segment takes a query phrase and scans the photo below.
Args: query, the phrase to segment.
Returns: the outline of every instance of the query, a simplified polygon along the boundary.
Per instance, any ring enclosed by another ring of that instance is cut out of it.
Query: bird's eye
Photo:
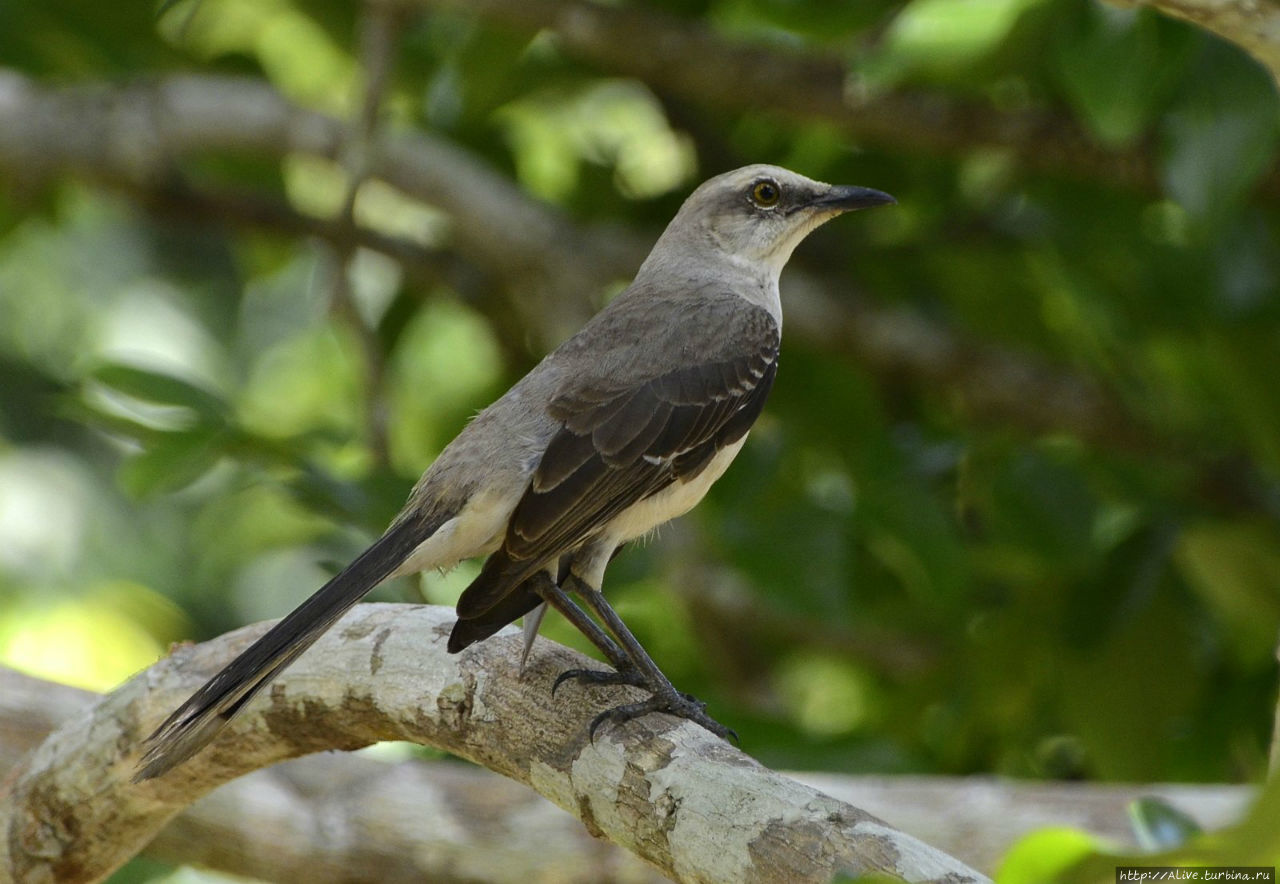
[[[752,202],[762,208],[771,208],[777,204],[781,195],[780,187],[775,181],[768,179],[762,179],[753,185],[750,194]]]

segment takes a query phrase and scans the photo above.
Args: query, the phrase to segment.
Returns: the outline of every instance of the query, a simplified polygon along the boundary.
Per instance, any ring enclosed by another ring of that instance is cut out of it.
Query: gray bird
[[[447,650],[455,653],[524,617],[526,657],[547,604],[559,610],[605,654],[615,671],[572,670],[559,676],[593,684],[633,684],[649,690],[650,699],[608,710],[591,723],[620,722],[656,710],[693,720],[721,737],[732,733],[706,714],[703,704],[674,688],[599,592],[605,567],[619,547],[692,508],[728,467],[760,413],[775,377],[782,320],[778,277],[797,244],[816,227],[843,212],[895,202],[888,194],[862,187],[826,185],[777,166],[753,165],[708,179],[683,203],[626,290],[465,427],[418,481],[401,513],[377,541],[183,703],[148,737],[135,781],[158,776],[200,751],[239,710],[370,590],[390,577],[450,567],[465,559],[488,555],[480,573],[461,595]],[[600,626],[575,602],[570,592],[598,618]]]

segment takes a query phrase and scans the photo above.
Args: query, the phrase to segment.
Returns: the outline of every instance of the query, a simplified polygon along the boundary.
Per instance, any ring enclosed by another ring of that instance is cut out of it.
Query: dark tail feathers
[[[212,678],[176,710],[144,742],[144,752],[133,782],[157,777],[186,760],[208,744],[248,701],[309,647],[350,608],[391,573],[445,520],[439,519],[425,525],[421,519],[409,518],[399,521],[349,565]]]

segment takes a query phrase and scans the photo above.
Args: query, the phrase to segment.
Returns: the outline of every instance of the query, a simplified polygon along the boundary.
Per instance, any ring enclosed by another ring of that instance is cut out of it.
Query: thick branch
[[[99,695],[92,692],[27,676],[0,665],[0,782],[4,781],[4,774],[26,754],[36,748],[55,730],[98,700]]]
[[[296,878],[323,884],[328,881],[469,880],[642,881],[657,873],[611,843],[591,838],[578,822],[523,786],[479,768],[443,762],[413,762],[391,765],[351,755],[322,755],[293,760],[230,782],[196,802],[168,825],[144,851],[149,857],[197,863],[227,872],[269,879]],[[795,777],[921,836],[978,869],[992,869],[1014,840],[1039,827],[1069,825],[1122,845],[1130,839],[1126,806],[1137,797],[1161,797],[1192,817],[1206,830],[1217,830],[1241,818],[1254,790],[1241,785],[1126,785],[1005,781],[978,777],[886,777],[807,773]],[[7,770],[58,726],[99,699],[97,695],[0,669],[0,771]]]
[[[512,884],[541,880],[581,884],[618,880],[639,884],[664,880],[652,867],[608,841],[592,837],[577,821],[523,785],[474,766],[445,762],[386,763],[345,753],[302,757],[231,781],[198,800],[167,825],[143,851],[148,857],[178,864],[197,864],[224,872],[267,880],[305,880],[311,884],[481,881]],[[51,733],[99,700],[101,695],[34,678],[0,667],[0,777]]]
[[[241,778],[211,792],[165,827],[145,851],[146,856],[175,864],[193,864],[271,881],[334,884],[410,882],[518,884],[541,881],[589,884],[614,881],[654,884],[665,879],[656,869],[611,842],[593,837],[579,822],[525,786],[485,770],[449,762],[388,764],[355,755],[312,755]]]
[[[1042,828],[1065,826],[1092,833],[1124,850],[1135,842],[1128,808],[1135,799],[1160,798],[1197,822],[1204,831],[1215,831],[1235,824],[1244,818],[1257,790],[1250,786],[1163,783],[1144,785],[1076,782],[1022,782],[983,777],[952,779],[937,777],[843,777],[819,772],[794,775],[827,793],[876,813],[894,824],[930,840],[979,869],[995,869],[1011,845],[1024,836]]]
[[[366,604],[353,611],[232,724],[201,756],[158,780],[130,785],[140,739],[174,706],[266,628],[260,623],[207,643],[178,650],[57,731],[8,775],[0,802],[0,868],[17,880],[91,881],[99,879],[130,856],[187,804],[225,781],[287,758],[331,748],[351,749],[384,739],[409,740],[442,748],[527,784],[580,819],[591,832],[621,844],[680,881],[826,881],[835,872],[886,874],[910,881],[978,881],[981,876],[939,851],[861,811],[767,769],[694,725],[655,714],[587,740],[586,725],[594,714],[619,701],[618,691],[565,689],[552,699],[549,686],[559,672],[591,661],[558,645],[543,641],[523,677],[517,671],[519,638],[513,631],[453,657],[444,651],[453,612],[439,607]]]

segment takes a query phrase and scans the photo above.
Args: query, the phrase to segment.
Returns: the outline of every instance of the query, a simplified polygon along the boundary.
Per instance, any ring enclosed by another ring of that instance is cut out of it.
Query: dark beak
[[[810,207],[822,210],[851,211],[885,205],[896,204],[896,199],[887,193],[869,188],[856,186],[834,186],[810,203]]]

